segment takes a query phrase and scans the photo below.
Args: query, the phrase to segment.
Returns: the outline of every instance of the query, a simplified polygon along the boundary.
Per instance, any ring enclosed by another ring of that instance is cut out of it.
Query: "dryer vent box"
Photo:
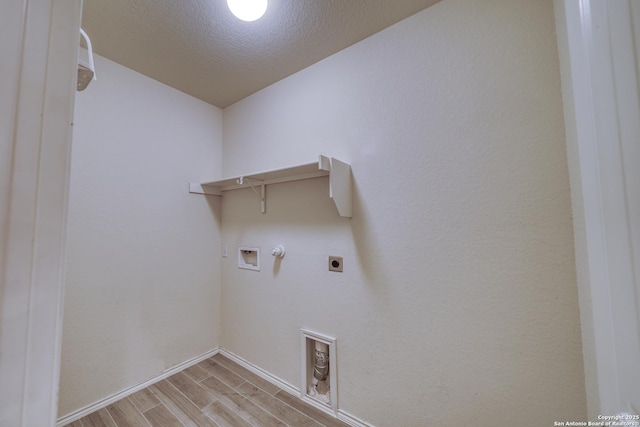
[[[328,410],[337,414],[338,409],[337,364],[336,339],[328,336],[319,334],[305,329],[301,329],[301,396],[304,401],[323,410]],[[321,343],[325,345],[328,350],[328,372],[325,378],[321,381],[317,381],[314,388],[314,371],[316,364],[316,343]]]

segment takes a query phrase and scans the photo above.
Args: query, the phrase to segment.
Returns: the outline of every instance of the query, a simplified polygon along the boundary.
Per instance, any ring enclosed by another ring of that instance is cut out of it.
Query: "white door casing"
[[[0,15],[0,349],[0,425],[13,427],[54,426],[57,414],[64,263],[64,250],[69,161],[81,12],[81,0],[9,0],[3,3]]]
[[[640,409],[640,267],[640,93],[639,66],[640,4],[639,0],[555,0],[556,13],[572,192],[578,275],[589,420],[597,420],[598,415],[613,415],[620,412],[638,413]]]
[[[69,145],[81,0],[8,0],[0,15],[0,317],[0,425],[23,426],[54,426],[57,396],[64,242]],[[579,285],[586,357],[594,360],[593,369],[586,363],[586,382],[597,385],[589,406],[590,416],[640,410],[640,347],[638,311],[640,300],[638,289],[640,241],[640,171],[638,118],[639,18],[638,0],[556,0],[556,11],[564,11],[558,18],[558,32],[566,32],[567,50],[561,56],[568,142],[577,146],[568,152],[579,167],[572,169],[572,184],[579,181],[579,206],[574,198],[574,210],[584,217],[583,236],[586,256],[585,281]]]

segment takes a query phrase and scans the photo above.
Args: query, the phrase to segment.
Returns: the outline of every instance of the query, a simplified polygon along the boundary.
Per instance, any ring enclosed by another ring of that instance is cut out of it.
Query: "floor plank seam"
[[[244,427],[349,427],[347,423],[301,400],[299,396],[277,386],[223,356],[216,355],[193,365],[139,391],[123,398],[72,423],[67,427],[163,427],[168,426],[195,427],[221,427],[225,426]]]
[[[175,386],[169,381],[167,381],[170,386],[172,387],[179,393],[190,403],[195,407],[202,412],[202,409],[194,402],[184,393],[178,388]],[[214,400],[213,401],[208,404],[210,404],[217,400],[217,397],[213,396]],[[207,391],[210,395],[212,394]]]
[[[241,394],[244,398],[251,402],[259,408],[269,414],[274,418],[279,421],[286,426],[291,427],[290,425],[283,420],[278,417],[277,415],[265,408],[261,405],[258,404],[254,401],[248,397],[243,394]]]
[[[151,392],[159,399],[164,406],[179,422],[183,424],[183,426],[188,427],[182,420],[183,416],[191,420],[192,421],[188,415],[181,411],[178,414],[175,410],[172,405],[165,404],[164,400],[165,396],[160,396],[160,391],[154,386],[150,387]]]
[[[247,381],[271,395],[274,396],[280,391],[279,387],[270,383],[266,380],[262,378],[250,371],[245,368],[238,365],[234,362],[226,358],[220,354],[216,354],[209,359],[215,359],[215,361],[233,372],[237,375],[244,378]],[[271,385],[274,389],[274,391],[270,392],[262,387],[250,378],[244,377],[241,373],[248,373],[253,376],[266,383]]]
[[[163,405],[161,404],[163,403],[159,402],[157,403],[153,406],[149,408],[144,411],[142,411],[138,408],[137,408],[143,415],[147,412],[155,408],[160,405]]]
[[[285,420],[280,418],[277,414],[271,411],[267,408],[257,399],[253,399],[250,394],[246,394],[241,392],[241,394],[261,408],[266,411],[270,413],[277,419],[278,419],[287,425],[292,425]],[[286,409],[294,413],[299,414],[298,416],[310,421],[315,421],[305,414],[297,410],[285,402],[278,399],[281,404],[285,406]],[[264,393],[268,396],[274,398],[272,396],[262,390],[258,387],[247,381],[245,383],[251,384],[253,386]]]
[[[248,416],[238,412],[235,409],[231,407],[222,400],[219,400],[223,406],[226,406],[229,410],[233,412],[241,418],[245,420],[247,422],[252,426],[257,427],[261,427],[258,425],[256,425],[254,421]]]
[[[116,427],[119,427],[115,420],[109,411],[105,408],[107,414],[113,423]]]

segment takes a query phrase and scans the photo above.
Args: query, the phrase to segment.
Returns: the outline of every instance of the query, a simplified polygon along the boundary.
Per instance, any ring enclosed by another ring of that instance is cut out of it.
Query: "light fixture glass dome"
[[[267,0],[227,0],[228,7],[235,16],[242,20],[250,22],[258,19],[262,17],[266,11],[267,7]]]

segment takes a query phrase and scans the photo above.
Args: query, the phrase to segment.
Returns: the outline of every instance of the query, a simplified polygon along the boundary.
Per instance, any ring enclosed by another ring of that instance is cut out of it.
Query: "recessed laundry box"
[[[319,408],[337,413],[338,409],[337,368],[336,347],[336,339],[307,330],[301,328],[301,392],[303,400]]]

